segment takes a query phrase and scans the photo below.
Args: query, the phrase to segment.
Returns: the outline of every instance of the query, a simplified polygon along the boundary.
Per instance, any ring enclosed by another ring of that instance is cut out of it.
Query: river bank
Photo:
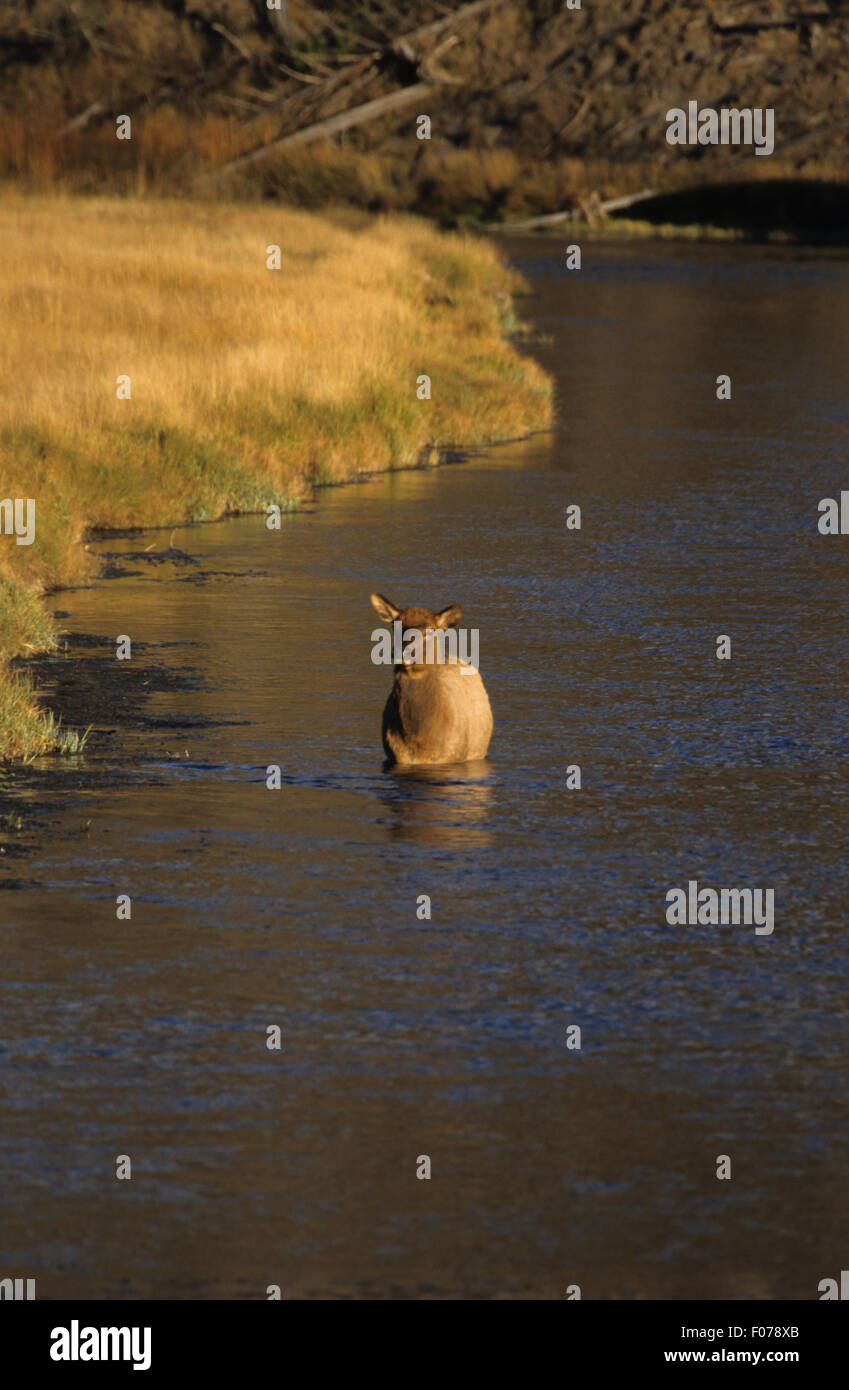
[[[559,0],[421,0],[413,12],[397,0],[292,0],[288,17],[243,0],[152,0],[141,6],[118,0],[82,9],[59,0],[18,1],[0,14],[0,59],[6,77],[0,99],[0,174],[33,191],[67,190],[268,199],[312,209],[334,204],[388,212],[417,212],[444,221],[509,222],[579,206],[589,197],[614,198],[651,188],[670,195],[723,181],[826,183],[841,197],[847,154],[846,92],[832,76],[847,66],[849,17],[841,7],[750,3],[696,8],[676,0],[629,0],[623,5],[564,6]],[[753,159],[751,149],[719,144],[669,145],[666,112],[700,92],[729,107],[775,112],[776,149],[769,158]],[[781,214],[769,230],[787,230]]]
[[[33,499],[35,539],[13,535],[6,516],[0,552],[0,759],[26,759],[51,749],[78,746],[39,707],[28,680],[10,669],[9,659],[52,648],[57,636],[38,595],[87,581],[96,572],[86,538],[103,530],[175,525],[272,507],[292,511],[313,487],[436,459],[445,448],[479,445],[548,426],[552,410],[550,385],[541,368],[518,352],[505,336],[515,326],[510,295],[522,285],[487,242],[436,231],[418,219],[317,215],[268,207],[209,206],[112,198],[31,197],[12,194],[0,209],[0,279],[6,329],[0,351],[4,379],[13,383],[0,409],[3,499]]]

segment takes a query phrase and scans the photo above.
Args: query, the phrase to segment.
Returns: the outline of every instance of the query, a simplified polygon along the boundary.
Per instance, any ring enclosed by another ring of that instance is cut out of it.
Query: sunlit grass
[[[578,218],[567,223],[570,238],[584,240],[607,240],[732,241],[745,239],[745,230],[708,224],[697,224],[653,223],[646,220],[612,217],[590,222]],[[550,228],[550,234],[563,235],[563,224]]]
[[[0,207],[0,378],[0,496],[36,500],[36,541],[30,547],[0,536],[0,656],[24,655],[53,645],[52,626],[37,596],[54,587],[83,582],[93,571],[83,543],[91,528],[172,525],[275,505],[291,510],[312,484],[344,481],[365,473],[411,464],[435,446],[511,437],[550,423],[551,399],[548,378],[504,338],[515,280],[486,241],[443,234],[412,218],[383,218],[351,224],[277,207],[9,195]],[[7,669],[0,677],[0,757],[17,758],[70,747],[70,736],[41,714],[34,693]],[[423,373],[432,379],[432,400],[418,400],[417,381]],[[281,269],[267,269],[267,247],[281,247]],[[118,399],[118,377],[129,376],[131,399]]]
[[[44,710],[38,701],[32,683],[24,674],[4,666],[0,670],[0,734],[4,759],[27,763],[48,753],[73,755],[83,752],[90,730],[80,731],[64,728],[50,710]]]

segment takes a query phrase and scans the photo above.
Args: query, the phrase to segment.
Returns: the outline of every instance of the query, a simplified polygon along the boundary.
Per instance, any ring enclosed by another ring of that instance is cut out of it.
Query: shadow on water
[[[765,240],[778,233],[800,242],[822,245],[849,245],[849,183],[794,179],[767,179],[760,181],[736,181],[705,185],[656,196],[611,217],[636,218],[655,224],[665,223],[675,225],[700,224],[741,231],[751,240]]]
[[[390,813],[389,838],[449,848],[486,846],[493,842],[489,822],[493,806],[493,767],[488,758],[480,761],[454,765],[401,767],[388,761],[383,764],[385,779],[378,797]]]

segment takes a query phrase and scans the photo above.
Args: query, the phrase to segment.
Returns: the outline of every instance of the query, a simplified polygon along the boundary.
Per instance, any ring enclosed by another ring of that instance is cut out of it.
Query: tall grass
[[[0,652],[7,657],[49,647],[53,634],[36,594],[89,577],[92,563],[82,543],[90,528],[165,525],[292,502],[315,481],[331,482],[414,462],[425,448],[513,436],[550,421],[550,385],[539,367],[516,352],[503,335],[515,281],[486,242],[440,233],[413,218],[333,219],[272,207],[8,194],[0,208],[0,379],[0,496],[36,499],[36,542],[26,547],[0,535]],[[20,756],[20,728],[36,708],[32,694],[5,671],[0,712],[0,757]],[[432,400],[419,401],[415,384],[422,373],[431,376]],[[267,247],[281,247],[281,269],[267,268]],[[131,399],[118,399],[118,377],[129,376]]]

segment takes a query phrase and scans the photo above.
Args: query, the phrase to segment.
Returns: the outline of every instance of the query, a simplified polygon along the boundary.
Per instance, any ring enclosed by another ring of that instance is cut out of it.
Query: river
[[[99,540],[112,577],[53,600],[75,655],[87,654],[95,731],[83,758],[42,763],[15,804],[24,824],[3,861],[1,1276],[36,1277],[38,1298],[262,1298],[276,1284],[283,1298],[563,1298],[577,1285],[584,1299],[810,1298],[847,1263],[847,1119],[849,733],[845,714],[848,539],[817,534],[818,501],[847,487],[849,265],[841,255],[734,246],[586,245],[582,270],[568,271],[560,242],[519,240],[507,248],[532,285],[518,312],[533,325],[530,348],[557,379],[558,429],[437,470],[399,472],[319,494],[274,532],[255,516],[176,530],[173,562],[143,548],[169,545],[169,533]],[[463,604],[496,718],[489,761],[468,768],[397,772],[383,768],[379,720],[392,673],[370,662],[373,588],[400,604]],[[699,886],[773,889],[775,928],[666,924],[667,891]],[[94,695],[109,679],[124,693],[99,710]],[[133,661],[115,665],[117,636],[132,638]],[[57,687],[69,662],[61,652],[45,669]],[[731,638],[731,660],[717,660],[717,636]],[[721,374],[731,376],[731,400],[715,396]],[[131,1179],[115,1177],[120,1154],[131,1158]],[[266,787],[266,767],[277,764],[281,788]]]

